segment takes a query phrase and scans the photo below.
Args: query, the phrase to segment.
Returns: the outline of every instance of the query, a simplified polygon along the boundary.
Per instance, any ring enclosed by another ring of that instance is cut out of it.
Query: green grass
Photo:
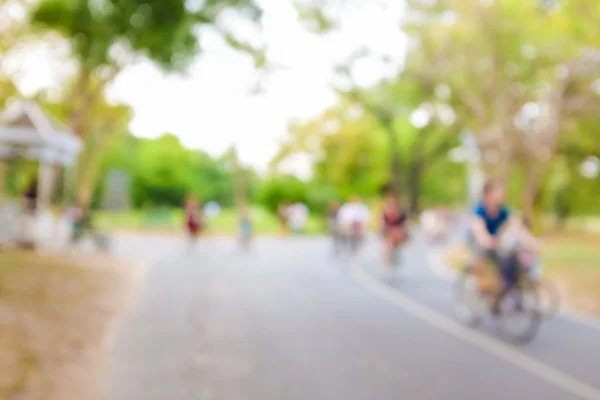
[[[180,232],[184,226],[185,218],[182,210],[166,209],[162,210],[135,210],[124,212],[115,212],[99,211],[95,217],[95,221],[99,228],[107,230],[124,230]],[[238,215],[234,209],[223,209],[216,217],[208,219],[208,233],[217,234],[236,234],[238,227]],[[263,234],[275,234],[279,232],[279,224],[275,215],[260,207],[253,207],[251,211],[251,219],[256,233]],[[324,222],[318,216],[310,216],[306,229],[307,234],[317,234],[324,232]]]
[[[600,234],[592,233],[562,232],[549,234],[543,241],[544,248],[543,257],[549,277],[557,281],[568,297],[568,305],[583,311],[600,315]]]

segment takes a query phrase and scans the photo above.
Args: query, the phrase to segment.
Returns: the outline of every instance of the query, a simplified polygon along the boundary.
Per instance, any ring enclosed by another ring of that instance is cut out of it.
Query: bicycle
[[[538,292],[541,314],[545,320],[551,320],[557,315],[561,307],[561,295],[558,287],[555,282],[541,275],[541,271],[532,271],[526,275],[526,279],[530,280],[531,284],[535,286]]]
[[[108,252],[111,248],[111,239],[107,234],[96,229],[95,225],[92,224],[92,218],[88,215],[80,215],[77,211],[75,214],[75,219],[73,222],[70,240],[71,244],[76,246],[82,242],[85,237],[89,238],[97,249],[104,252]]]
[[[349,228],[349,232],[345,236],[345,240],[347,248],[350,254],[355,255],[358,253],[364,241],[364,236],[362,224],[357,222],[353,222]]]
[[[468,264],[462,268],[457,284],[457,301],[455,307],[455,316],[463,323],[474,328],[480,325],[484,319],[494,316],[501,334],[513,342],[524,344],[531,342],[535,337],[544,318],[541,310],[539,296],[539,288],[535,281],[529,278],[523,265],[519,262],[517,251],[511,250],[501,261],[515,263],[517,274],[516,282],[499,294],[499,312],[497,316],[494,311],[494,300],[498,293],[497,289],[488,290],[481,287],[480,276],[476,276],[474,267]]]

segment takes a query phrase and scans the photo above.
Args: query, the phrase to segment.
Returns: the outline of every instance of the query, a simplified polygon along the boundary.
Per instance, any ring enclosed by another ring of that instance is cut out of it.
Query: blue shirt
[[[475,215],[481,217],[485,222],[486,227],[489,234],[495,236],[500,230],[504,224],[509,219],[510,213],[506,207],[502,206],[496,216],[490,216],[482,202],[476,206],[475,211]]]

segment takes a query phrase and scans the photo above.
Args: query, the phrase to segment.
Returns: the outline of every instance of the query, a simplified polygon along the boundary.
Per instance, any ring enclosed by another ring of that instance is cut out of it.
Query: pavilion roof
[[[45,112],[35,101],[21,101],[11,105],[0,114],[0,158],[23,157],[51,163],[64,164],[71,164],[81,149],[82,145],[81,139],[75,135],[63,124],[56,118]]]

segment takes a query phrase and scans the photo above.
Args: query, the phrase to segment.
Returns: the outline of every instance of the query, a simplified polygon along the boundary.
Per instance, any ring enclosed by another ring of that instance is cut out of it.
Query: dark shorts
[[[518,261],[512,257],[501,257],[497,251],[484,248],[477,243],[471,236],[469,236],[468,245],[472,256],[471,263],[472,264],[479,262],[482,260],[491,263],[502,277],[504,281],[507,285],[511,285],[515,284],[518,278]]]

